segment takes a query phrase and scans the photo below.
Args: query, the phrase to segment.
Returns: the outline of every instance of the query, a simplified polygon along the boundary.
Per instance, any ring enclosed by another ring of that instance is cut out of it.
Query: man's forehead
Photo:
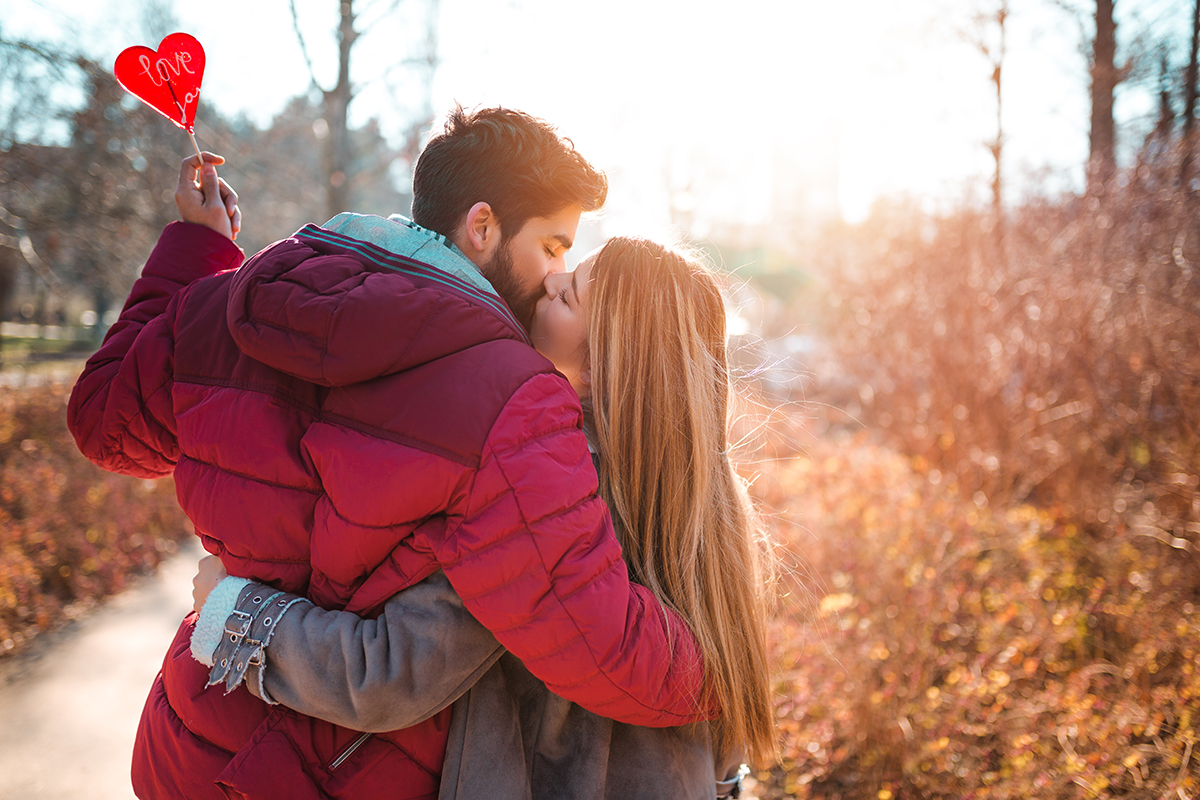
[[[565,249],[570,249],[573,245],[573,240],[571,236],[563,233],[558,233],[546,237],[547,239],[555,241]]]
[[[548,217],[535,217],[528,220],[525,227],[541,239],[555,241],[568,249],[573,246],[575,236],[582,213],[580,207],[568,207],[557,213]]]

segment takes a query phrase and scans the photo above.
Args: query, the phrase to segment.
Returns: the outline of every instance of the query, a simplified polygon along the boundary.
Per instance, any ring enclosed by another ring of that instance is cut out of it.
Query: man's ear
[[[498,219],[488,203],[480,201],[474,204],[468,211],[465,219],[463,241],[467,246],[463,248],[469,257],[486,261],[500,241],[500,228]]]

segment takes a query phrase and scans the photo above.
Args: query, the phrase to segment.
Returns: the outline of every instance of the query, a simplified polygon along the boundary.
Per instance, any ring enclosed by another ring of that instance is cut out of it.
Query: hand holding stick
[[[234,241],[241,227],[241,213],[237,203],[237,193],[216,173],[216,165],[223,164],[225,160],[222,156],[205,151],[184,159],[181,164],[179,179],[175,192],[175,200],[182,221],[207,226]]]

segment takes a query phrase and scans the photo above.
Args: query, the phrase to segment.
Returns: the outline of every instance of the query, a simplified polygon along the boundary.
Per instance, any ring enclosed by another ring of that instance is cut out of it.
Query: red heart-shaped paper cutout
[[[192,133],[205,63],[204,51],[197,39],[186,33],[173,33],[164,38],[156,51],[144,46],[129,47],[119,54],[113,72],[121,86],[185,130]]]

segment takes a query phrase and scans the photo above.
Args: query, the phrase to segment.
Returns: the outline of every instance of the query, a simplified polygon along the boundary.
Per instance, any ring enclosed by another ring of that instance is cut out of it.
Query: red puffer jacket
[[[174,473],[179,499],[207,549],[221,556],[229,572],[307,596],[321,605],[372,615],[389,596],[442,567],[470,611],[554,691],[600,714],[637,725],[677,725],[714,715],[696,707],[703,671],[694,640],[679,616],[663,610],[648,591],[629,582],[581,430],[579,402],[565,380],[531,346],[503,303],[462,278],[366,242],[312,225],[260,252],[238,270],[242,251],[208,228],[175,222],[168,226],[101,349],[90,359],[71,396],[68,422],[83,453],[107,469],[150,478]],[[262,703],[244,690],[203,689],[208,670],[190,658],[191,616],[182,624],[145,706],[135,751],[133,779],[139,797],[435,797],[449,720],[446,711],[415,728],[368,737]]]

